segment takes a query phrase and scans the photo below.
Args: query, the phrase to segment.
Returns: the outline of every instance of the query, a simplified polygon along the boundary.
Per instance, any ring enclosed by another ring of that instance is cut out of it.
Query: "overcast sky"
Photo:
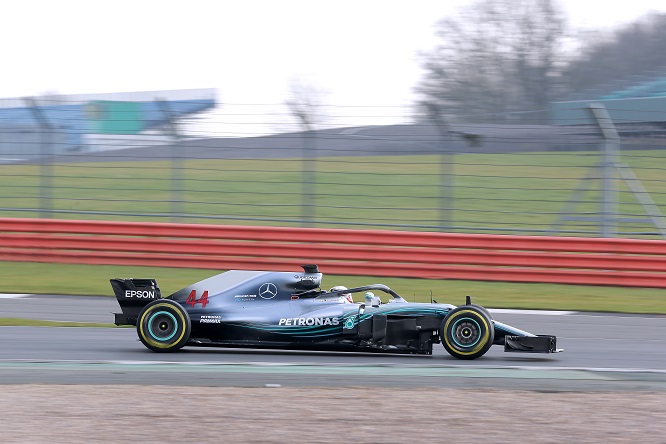
[[[300,79],[324,91],[326,104],[337,106],[376,106],[389,114],[394,113],[393,107],[409,105],[414,98],[412,90],[421,75],[418,52],[430,49],[435,42],[433,24],[471,0],[210,0],[149,0],[56,0],[0,0],[0,97],[18,97],[53,92],[65,94],[198,88],[216,88],[219,102],[226,104],[283,104],[288,96],[290,79]],[[666,0],[599,1],[595,0],[561,0],[573,28],[607,28],[632,21],[651,11],[666,12]]]

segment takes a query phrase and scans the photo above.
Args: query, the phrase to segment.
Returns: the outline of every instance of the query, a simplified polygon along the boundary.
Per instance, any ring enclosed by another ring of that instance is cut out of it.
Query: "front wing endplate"
[[[542,353],[556,353],[564,351],[557,348],[556,337],[550,335],[528,336],[513,336],[507,335],[505,338],[505,344],[504,351],[507,352]]]

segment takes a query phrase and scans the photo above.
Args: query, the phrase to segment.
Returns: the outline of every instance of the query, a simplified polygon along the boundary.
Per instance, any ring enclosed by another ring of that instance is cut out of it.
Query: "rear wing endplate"
[[[117,325],[136,325],[137,318],[144,306],[153,301],[162,298],[160,289],[155,279],[131,278],[124,279],[114,278],[110,282],[121,309],[123,313],[114,313],[115,318],[114,323]]]

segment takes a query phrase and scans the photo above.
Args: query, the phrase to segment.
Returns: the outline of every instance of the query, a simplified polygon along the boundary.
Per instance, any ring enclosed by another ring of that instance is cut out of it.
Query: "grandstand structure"
[[[611,92],[611,93],[599,97],[599,100],[607,100],[631,98],[660,97],[666,96],[666,77],[661,77],[654,80],[640,83],[621,90]]]
[[[0,99],[0,163],[25,160],[51,155],[74,153],[84,153],[125,147],[129,144],[151,145],[171,142],[174,121],[206,111],[216,106],[216,89],[189,89],[182,90],[73,95],[14,98]]]
[[[658,76],[631,83],[623,82],[623,86],[615,89],[602,92],[603,88],[595,92],[590,92],[589,98],[570,101],[555,102],[551,104],[551,123],[555,125],[589,125],[594,123],[589,111],[590,104],[602,104],[608,111],[611,119],[621,130],[633,132],[639,135],[647,131],[666,131],[666,77]]]

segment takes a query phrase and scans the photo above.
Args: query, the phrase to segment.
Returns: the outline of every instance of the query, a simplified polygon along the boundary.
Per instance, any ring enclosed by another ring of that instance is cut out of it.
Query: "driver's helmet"
[[[352,293],[344,293],[340,294],[345,300],[345,302],[348,302],[353,303]],[[343,286],[335,286],[330,289],[330,292],[343,290],[347,290],[347,287]]]

